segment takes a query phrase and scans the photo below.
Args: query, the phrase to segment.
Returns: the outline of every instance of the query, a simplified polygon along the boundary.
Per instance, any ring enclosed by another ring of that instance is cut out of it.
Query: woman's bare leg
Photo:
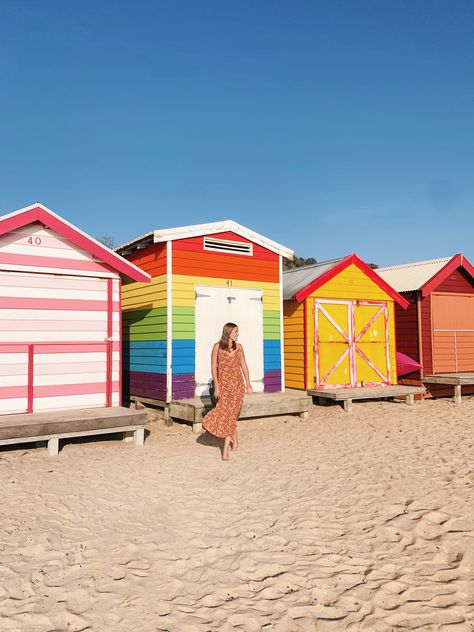
[[[231,449],[234,451],[238,449],[238,445],[237,428],[236,428],[231,438]]]
[[[222,459],[225,460],[229,460],[229,452],[231,440],[231,436],[227,435],[224,439],[224,443],[222,455]]]

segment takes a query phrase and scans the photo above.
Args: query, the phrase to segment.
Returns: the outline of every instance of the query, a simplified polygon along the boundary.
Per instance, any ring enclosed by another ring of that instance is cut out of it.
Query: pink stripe
[[[33,409],[35,398],[93,394],[104,393],[105,397],[105,385],[103,381],[99,383],[72,384],[49,386],[33,386]],[[28,398],[28,385],[23,386],[0,387],[0,399]],[[112,383],[113,390],[118,392],[119,382],[117,381]]]
[[[35,367],[35,376],[52,375],[65,375],[99,373],[105,374],[106,368],[105,353],[104,356],[104,360],[96,362],[80,362],[64,363],[60,358],[58,363],[37,364]]]
[[[75,343],[59,342],[44,342],[20,343],[0,343],[0,353],[28,353],[28,344],[33,344],[35,348],[35,354],[71,353],[92,353],[106,350],[106,342],[98,341],[100,342],[90,342],[86,343],[80,342]],[[121,352],[121,345],[119,341],[114,341],[111,349],[116,352]]]
[[[0,297],[0,308],[7,309],[29,309],[52,310],[69,310],[92,311],[105,311],[107,308],[107,300],[93,300],[61,299],[45,299],[31,298],[9,297]],[[113,307],[119,310],[119,303],[115,302]]]
[[[0,399],[28,398],[28,385],[22,386],[0,387]]]
[[[100,279],[96,280],[87,277],[61,278],[54,276],[40,276],[36,273],[26,272],[18,273],[5,271],[0,273],[0,287],[37,287],[57,289],[75,289],[87,291],[95,291],[105,293],[105,280]]]
[[[0,320],[0,332],[10,331],[19,332],[19,331],[28,332],[43,332],[50,331],[73,332],[85,331],[94,332],[102,332],[105,339],[106,333],[106,323],[103,321],[90,321],[84,320],[78,321],[70,320],[57,322],[53,320],[32,320]],[[64,335],[61,337],[69,337]]]
[[[15,344],[9,343],[0,343],[0,353],[28,353],[28,344],[14,343]]]
[[[78,395],[96,394],[101,393],[106,394],[106,385],[103,381],[98,383],[71,384],[47,386],[33,386],[34,398],[51,397]],[[116,382],[112,382],[112,387],[114,391],[118,391],[119,383],[117,380]]]
[[[32,255],[31,256],[11,253],[0,253],[0,263],[9,265],[13,265],[33,267],[42,267],[67,269],[72,271],[111,272],[115,272],[112,268],[98,262],[90,261],[83,261],[74,259],[36,256]]]

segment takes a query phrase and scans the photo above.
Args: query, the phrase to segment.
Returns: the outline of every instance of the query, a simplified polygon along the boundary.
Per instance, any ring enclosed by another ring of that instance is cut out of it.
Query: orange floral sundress
[[[237,421],[241,410],[245,389],[243,377],[241,369],[241,349],[239,346],[236,351],[230,354],[225,350],[219,348],[218,353],[218,376],[219,398],[215,407],[203,418],[203,427],[212,434],[220,438],[234,434],[237,425]]]

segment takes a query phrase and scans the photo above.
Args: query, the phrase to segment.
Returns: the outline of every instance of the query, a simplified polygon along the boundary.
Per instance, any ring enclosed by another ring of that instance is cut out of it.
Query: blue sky
[[[0,212],[6,213],[39,200],[94,236],[110,232],[120,243],[156,228],[233,219],[295,250],[301,256],[327,259],[353,252],[380,265],[448,255],[461,250],[474,261],[474,3],[469,0],[330,0],[324,1],[232,0],[129,0],[0,0]]]

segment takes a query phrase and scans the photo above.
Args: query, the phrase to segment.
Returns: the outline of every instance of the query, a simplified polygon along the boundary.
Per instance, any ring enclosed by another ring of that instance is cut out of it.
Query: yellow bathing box
[[[344,258],[328,261],[287,271],[283,273],[285,383],[287,387],[307,390],[389,385],[397,383],[394,309],[395,302],[405,308],[409,303],[354,253]]]

